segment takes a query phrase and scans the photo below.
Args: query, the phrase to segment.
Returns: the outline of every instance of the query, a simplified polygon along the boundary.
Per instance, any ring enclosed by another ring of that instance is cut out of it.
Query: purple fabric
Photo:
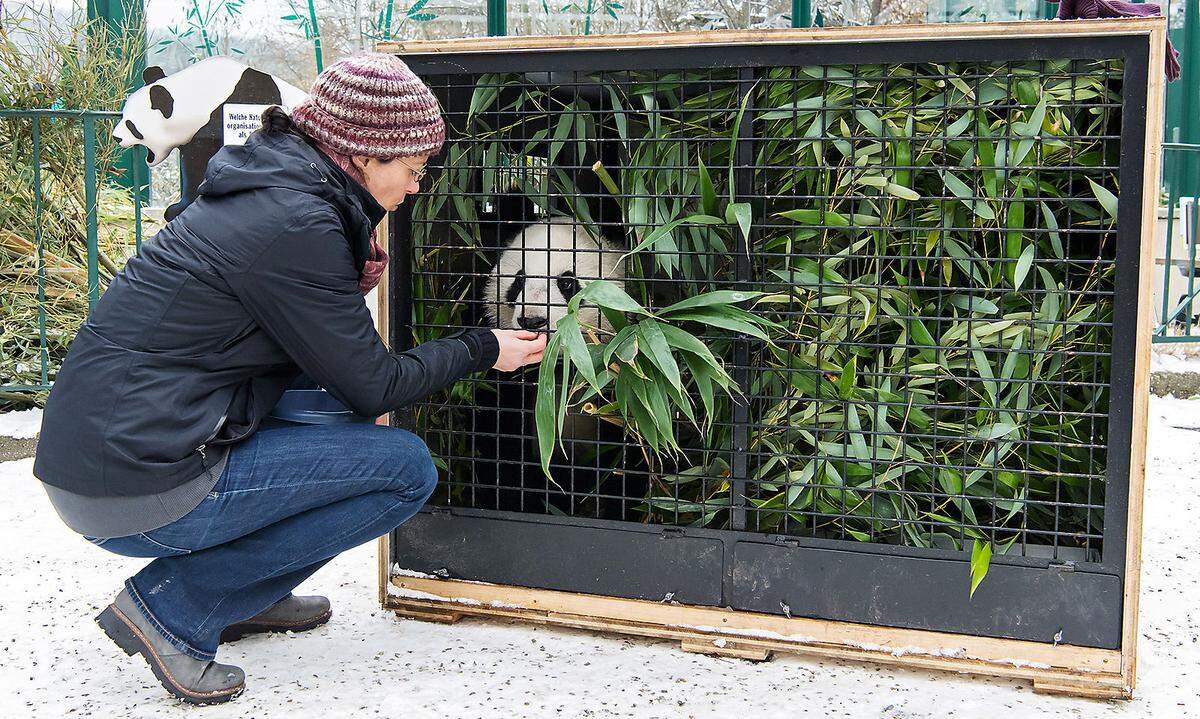
[[[1130,17],[1148,17],[1161,16],[1161,7],[1154,3],[1132,3],[1121,0],[1060,0],[1057,17],[1061,20]],[[1174,81],[1180,76],[1181,67],[1178,59],[1179,55],[1168,38],[1165,71],[1168,81]]]

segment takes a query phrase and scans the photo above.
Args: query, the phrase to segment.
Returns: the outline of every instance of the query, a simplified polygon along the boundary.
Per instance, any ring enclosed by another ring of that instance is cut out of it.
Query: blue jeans
[[[140,534],[90,541],[119,555],[157,558],[125,583],[134,602],[179,650],[200,660],[213,659],[224,627],[248,619],[277,602],[337,554],[389,532],[415,514],[433,492],[438,476],[427,445],[410,431],[369,424],[348,424],[294,425],[262,429],[231,449],[225,470],[208,496],[192,512],[166,526]]]

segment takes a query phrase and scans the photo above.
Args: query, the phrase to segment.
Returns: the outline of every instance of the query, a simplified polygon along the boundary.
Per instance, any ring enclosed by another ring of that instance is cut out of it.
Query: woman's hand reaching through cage
[[[493,329],[499,343],[499,355],[494,368],[501,371],[513,371],[527,365],[540,363],[547,344],[548,333],[523,330],[505,330]]]

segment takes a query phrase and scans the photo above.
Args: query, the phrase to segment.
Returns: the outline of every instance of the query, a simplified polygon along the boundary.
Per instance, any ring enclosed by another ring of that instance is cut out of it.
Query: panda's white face
[[[507,243],[489,277],[484,291],[485,313],[492,326],[504,329],[550,330],[565,316],[567,301],[591,281],[602,278],[623,286],[624,274],[622,264],[618,261],[621,251],[605,242],[596,240],[583,229],[567,220],[557,218],[548,222],[527,226]],[[580,309],[579,316],[584,323],[611,331],[611,327],[598,308],[586,306]]]

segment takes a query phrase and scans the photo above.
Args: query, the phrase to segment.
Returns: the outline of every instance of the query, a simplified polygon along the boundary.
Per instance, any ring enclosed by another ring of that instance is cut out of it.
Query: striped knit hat
[[[356,155],[386,160],[438,153],[445,141],[445,127],[436,98],[425,84],[398,57],[380,53],[369,53],[343,59],[324,69],[318,76],[307,98],[292,109],[291,119],[299,129],[314,140],[319,148],[354,180],[365,187],[366,179],[350,157]],[[378,240],[376,228],[372,228],[370,240],[370,252],[360,273],[359,288],[364,295],[377,285],[390,258]]]
[[[365,156],[384,160],[438,153],[445,141],[445,127],[437,100],[427,86],[396,56],[379,53],[368,53],[340,60],[326,68],[318,75],[307,98],[291,111],[292,120],[307,135],[341,154]]]

